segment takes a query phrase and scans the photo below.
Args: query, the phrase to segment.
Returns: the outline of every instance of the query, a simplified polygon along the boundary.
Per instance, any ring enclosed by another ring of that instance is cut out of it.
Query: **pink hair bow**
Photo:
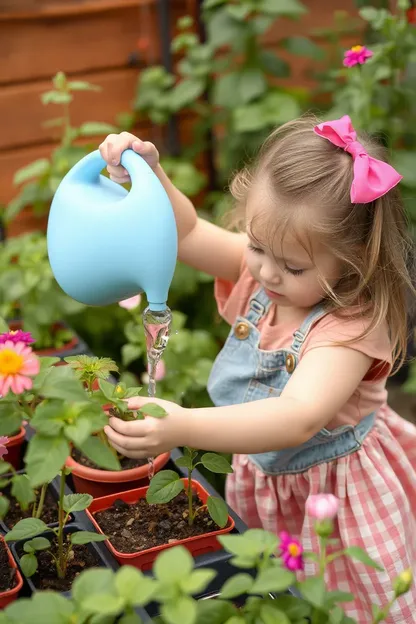
[[[357,141],[357,136],[349,116],[345,115],[339,119],[322,123],[314,127],[314,132],[329,141],[336,146],[342,148],[352,156],[354,175],[350,195],[352,203],[368,203],[384,195],[400,182],[402,176],[389,164],[374,158],[369,155],[362,144]]]

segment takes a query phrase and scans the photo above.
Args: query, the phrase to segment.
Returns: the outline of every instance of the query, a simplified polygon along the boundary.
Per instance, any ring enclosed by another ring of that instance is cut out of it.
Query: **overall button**
[[[295,370],[296,364],[295,356],[292,354],[287,354],[285,364],[287,372],[290,374]]]
[[[248,324],[244,322],[239,322],[236,326],[234,330],[234,333],[237,339],[242,340],[246,340],[250,333],[250,328]]]

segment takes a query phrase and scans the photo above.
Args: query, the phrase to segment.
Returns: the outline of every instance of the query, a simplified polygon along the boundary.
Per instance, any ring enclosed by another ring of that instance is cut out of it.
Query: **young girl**
[[[100,147],[112,179],[123,184],[130,177],[119,164],[122,151],[130,147],[145,158],[169,194],[176,215],[180,260],[216,277],[215,296],[220,314],[232,327],[226,343],[214,365],[208,386],[215,408],[187,409],[166,401],[155,400],[169,412],[167,418],[128,422],[112,418],[106,432],[114,448],[129,457],[146,458],[182,445],[234,454],[234,472],[227,481],[227,501],[250,527],[261,527],[276,533],[284,530],[301,537],[305,549],[318,549],[310,517],[304,515],[307,496],[326,491],[341,499],[336,532],[344,547],[360,545],[386,570],[382,573],[341,557],[329,567],[329,586],[353,593],[354,601],[346,605],[346,612],[361,624],[371,621],[371,603],[384,604],[392,597],[391,581],[399,572],[416,565],[416,428],[399,417],[387,405],[386,381],[395,363],[400,363],[405,351],[408,293],[413,292],[409,270],[412,249],[406,234],[405,216],[396,186],[402,177],[385,161],[383,149],[368,139],[357,138],[348,116],[322,124],[310,116],[288,123],[270,134],[253,166],[237,174],[230,187],[237,204],[235,219],[242,233],[231,232],[198,218],[193,205],[171,182],[161,168],[156,147],[127,133],[109,136]],[[399,599],[388,621],[402,624],[415,622],[416,589]],[[130,406],[138,408],[149,399],[134,398]],[[313,570],[313,563],[306,563],[306,575]]]

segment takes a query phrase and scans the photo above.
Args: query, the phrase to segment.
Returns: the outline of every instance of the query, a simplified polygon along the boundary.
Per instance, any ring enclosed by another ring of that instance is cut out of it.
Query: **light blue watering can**
[[[53,199],[49,217],[47,232],[48,253],[52,270],[60,287],[72,298],[87,305],[99,306],[118,302],[142,292],[146,294],[150,309],[157,312],[164,310],[177,259],[177,230],[172,206],[166,192],[154,172],[141,156],[129,149],[122,153],[121,163],[129,173],[132,183],[131,192],[100,174],[106,165],[98,150],[90,154],[76,164],[63,179]]]

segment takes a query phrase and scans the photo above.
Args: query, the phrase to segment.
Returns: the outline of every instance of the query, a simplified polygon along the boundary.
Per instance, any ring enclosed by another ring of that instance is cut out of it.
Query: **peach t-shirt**
[[[369,414],[378,410],[387,401],[386,381],[392,366],[391,348],[386,325],[382,325],[363,339],[358,340],[347,346],[374,358],[374,363],[353,394],[334,420],[328,425],[329,429],[345,424],[355,424]],[[248,313],[250,298],[260,287],[244,264],[239,279],[235,284],[218,278],[215,283],[215,296],[219,312],[223,319],[233,326],[237,316],[244,316]],[[366,318],[342,319],[329,312],[312,327],[302,347],[301,356],[314,348],[351,339],[360,335],[366,326]],[[290,348],[293,340],[293,334],[299,327],[299,323],[279,323],[278,307],[272,303],[267,313],[259,322],[257,326],[260,332],[260,349],[273,351]],[[330,371],[328,371],[328,384],[330,384]]]

